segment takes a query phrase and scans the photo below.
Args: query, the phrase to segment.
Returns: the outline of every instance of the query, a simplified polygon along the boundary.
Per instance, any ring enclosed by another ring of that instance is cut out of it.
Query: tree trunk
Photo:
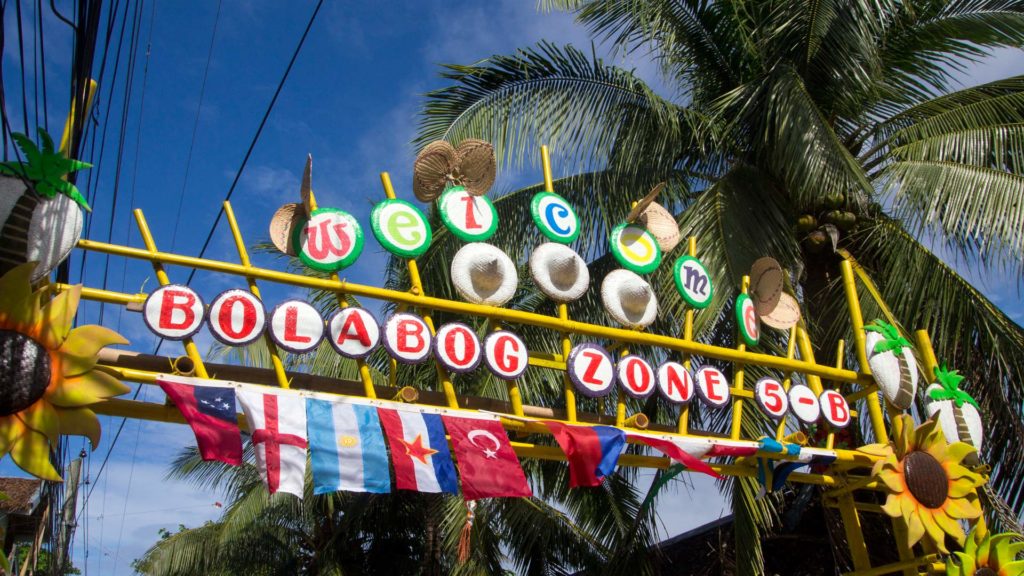
[[[893,352],[898,364],[900,373],[899,388],[894,398],[893,405],[903,410],[908,409],[912,404],[914,399],[913,390],[913,375],[910,371],[917,368],[912,368],[906,360],[902,350],[903,349]]]
[[[12,208],[10,214],[0,230],[0,277],[11,269],[27,261],[28,241],[28,235],[33,214],[39,202],[39,197],[30,189],[26,188]]]

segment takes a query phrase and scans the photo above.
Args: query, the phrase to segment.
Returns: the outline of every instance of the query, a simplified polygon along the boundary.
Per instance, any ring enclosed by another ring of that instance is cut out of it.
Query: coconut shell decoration
[[[657,197],[667,184],[663,182],[658,184],[642,199],[633,207],[627,216],[626,220],[631,223],[637,223],[649,232],[656,240],[662,252],[669,252],[679,244],[681,236],[677,221],[670,211],[655,201]]]
[[[966,392],[959,387],[964,378],[955,370],[948,370],[946,366],[935,368],[936,381],[926,389],[925,394],[927,399],[926,410],[929,418],[938,420],[948,443],[963,442],[969,444],[980,452],[983,438],[983,426],[977,402]]]
[[[876,320],[865,327],[866,337],[866,351],[868,355],[868,362],[875,380],[882,394],[891,405],[900,410],[907,410],[913,402],[916,392],[918,380],[916,360],[909,342],[901,336],[895,327],[881,320]]]
[[[16,133],[11,135],[23,154],[24,162],[0,162],[0,275],[26,262],[38,262],[30,277],[33,282],[51,273],[66,258],[81,236],[83,221],[81,209],[91,210],[75,185],[65,180],[67,175],[92,165],[68,158],[55,149],[52,139],[44,130],[39,129],[41,149],[25,135]]]
[[[479,196],[485,195],[495,181],[496,173],[496,161],[493,147],[490,143],[476,139],[466,139],[457,148],[445,141],[435,141],[426,145],[417,156],[414,163],[413,192],[420,201],[429,202],[438,198],[448,187],[463,186],[470,195]]]

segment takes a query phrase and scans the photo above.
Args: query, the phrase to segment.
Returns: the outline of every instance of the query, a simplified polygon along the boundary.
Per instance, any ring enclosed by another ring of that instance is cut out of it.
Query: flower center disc
[[[986,566],[982,566],[984,567],[979,568],[975,571],[973,576],[998,576],[996,572],[992,569]]]
[[[27,336],[18,332],[9,330],[0,330],[0,416],[9,416],[27,408],[42,397],[51,380],[51,363],[49,354],[43,346]]]
[[[905,479],[908,488],[917,501],[928,508],[935,509],[941,507],[948,497],[948,478],[945,471],[939,462],[929,453],[921,451],[914,451],[906,456],[903,463]]]

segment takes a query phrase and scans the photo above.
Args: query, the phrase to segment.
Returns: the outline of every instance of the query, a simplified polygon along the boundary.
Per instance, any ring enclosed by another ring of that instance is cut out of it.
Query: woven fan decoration
[[[445,141],[434,141],[425,146],[417,156],[414,165],[413,192],[420,201],[429,202],[439,197],[446,188],[453,186],[463,186],[471,195],[480,196],[485,195],[495,181],[496,173],[496,160],[493,146],[489,143],[478,139],[466,139],[456,148]]]
[[[627,216],[627,222],[639,224],[655,238],[663,252],[669,252],[679,244],[681,237],[677,221],[670,211],[655,201],[657,197],[666,185],[665,181],[653,186],[651,191],[633,207]]]

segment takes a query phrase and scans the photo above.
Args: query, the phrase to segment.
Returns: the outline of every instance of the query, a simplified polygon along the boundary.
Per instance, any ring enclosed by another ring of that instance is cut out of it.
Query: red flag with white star
[[[497,420],[455,417],[444,415],[443,419],[452,444],[460,473],[464,498],[468,501],[491,497],[530,497],[532,493],[505,431]]]

